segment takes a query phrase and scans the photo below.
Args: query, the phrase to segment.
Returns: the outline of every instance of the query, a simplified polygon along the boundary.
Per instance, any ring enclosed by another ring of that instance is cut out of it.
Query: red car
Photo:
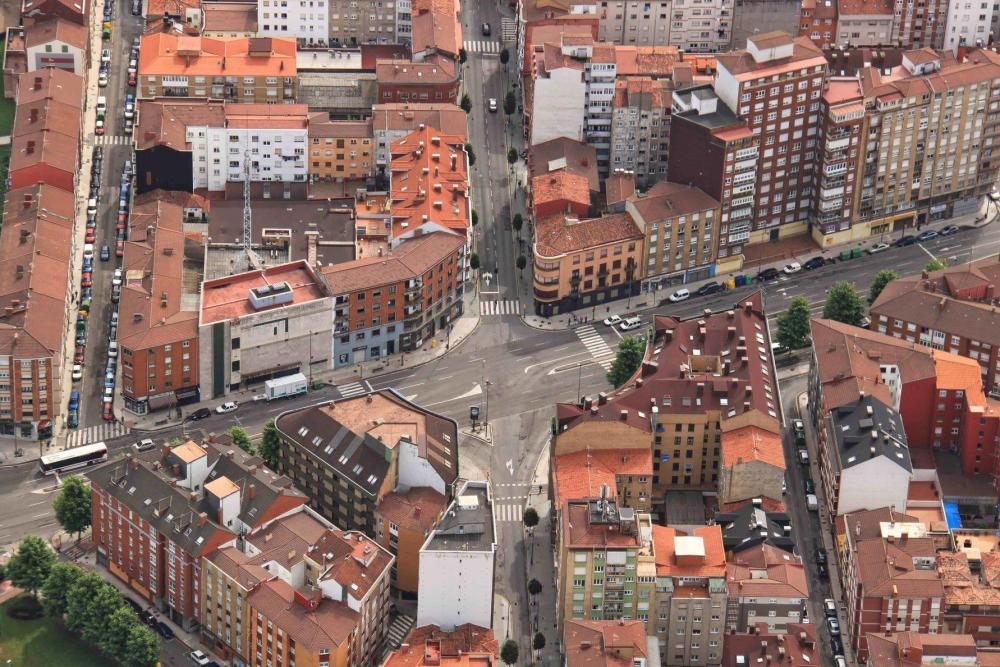
[[[126,223],[127,213],[119,212],[118,217],[117,223],[118,223],[120,229],[124,229],[124,224]]]
[[[88,228],[85,234],[85,243],[92,244],[96,241],[96,234],[94,229]]]
[[[124,232],[126,228],[126,224],[124,221],[120,220],[119,221],[116,225],[116,231],[119,232]]]
[[[116,249],[115,251],[116,257],[123,257],[124,253],[124,246],[125,242],[124,239],[119,239],[116,243]]]
[[[81,287],[85,288],[89,287],[93,287],[92,274],[91,272],[82,272]]]
[[[136,73],[133,72],[128,74],[128,86],[136,86],[137,78]]]
[[[113,408],[113,404],[109,402],[105,402],[103,405],[103,412],[102,416],[105,421],[114,421],[115,419]]]
[[[80,364],[84,363],[85,353],[85,346],[81,345],[77,345],[75,348],[74,361],[75,364]]]

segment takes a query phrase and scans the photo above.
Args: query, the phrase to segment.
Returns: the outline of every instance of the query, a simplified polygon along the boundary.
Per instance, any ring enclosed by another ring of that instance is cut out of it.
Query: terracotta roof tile
[[[411,631],[403,641],[408,647],[395,650],[388,655],[380,667],[488,667],[499,664],[499,643],[495,638],[492,630],[469,624],[458,625],[452,632],[445,632],[435,625],[422,626]]]
[[[934,560],[937,552],[932,538],[909,538],[890,542],[886,539],[865,540],[858,543],[854,556],[858,580],[864,588],[863,597],[942,598],[944,594],[943,584],[934,569],[917,569],[912,561],[914,557]]]
[[[645,628],[644,622],[640,620],[622,621],[610,620],[604,621],[566,620],[563,633],[563,646],[566,656],[566,666],[571,667],[631,667],[634,663],[633,659],[648,659]]]
[[[457,105],[445,103],[390,103],[374,105],[372,109],[372,117],[371,122],[374,129],[396,131],[404,130],[415,131],[422,124],[440,129],[444,134],[459,136],[465,141],[467,116]]]
[[[563,137],[533,145],[530,149],[528,161],[529,171],[532,177],[563,169],[587,177],[590,190],[594,192],[599,192],[601,188],[598,176],[596,149],[588,144]]]
[[[465,235],[469,225],[468,175],[463,137],[445,134],[433,127],[425,126],[392,143],[390,149],[391,192],[394,235],[400,235],[407,229],[414,230],[426,222],[434,222]]]
[[[697,527],[689,534],[672,527],[653,525],[653,536],[657,576],[676,577],[724,577],[726,573],[726,559],[721,529],[719,525]],[[691,562],[677,562],[677,537],[690,537],[701,538],[704,554],[701,559],[691,558]]]
[[[464,237],[444,232],[433,232],[405,240],[384,257],[370,257],[323,267],[322,274],[331,292],[337,295],[422,277],[428,270],[454,253],[464,244]]]
[[[894,5],[892,0],[837,0],[838,12],[839,16],[855,16],[859,15],[876,16],[892,16]]]
[[[425,534],[436,524],[438,518],[447,505],[447,500],[444,495],[429,487],[414,487],[403,493],[394,491],[383,497],[376,508],[375,513],[399,526],[413,530],[419,530]]]
[[[435,84],[455,81],[457,77],[457,72],[454,62],[446,58],[440,59],[427,60],[420,62],[412,62],[408,60],[378,60],[376,66],[376,79],[379,83],[414,84]]]
[[[165,32],[158,32],[142,36],[138,66],[139,75],[266,76],[295,77],[297,73],[295,40],[280,38],[215,38],[181,35]],[[265,56],[251,55],[251,49],[265,47],[271,54]],[[179,55],[178,51],[197,55]]]
[[[647,223],[652,222],[658,222],[684,215],[689,215],[693,213],[719,209],[720,203],[696,186],[688,185],[667,181],[659,181],[641,197],[635,196],[630,199],[632,205]]]
[[[258,23],[256,5],[242,2],[209,2],[203,8],[203,32],[235,33],[239,34],[246,33],[256,34],[258,30]],[[152,4],[158,0],[148,0]]]
[[[414,0],[412,4],[412,19],[411,38],[412,52],[418,52],[431,49],[457,57],[463,43],[461,23],[458,19],[458,0]]]
[[[138,113],[139,121],[135,133],[137,151],[159,146],[166,146],[177,151],[190,151],[191,147],[187,141],[186,132],[187,127],[193,125],[212,127],[225,127],[225,103],[221,100],[192,100],[174,101],[162,98],[155,100],[139,100],[138,105]]]
[[[87,29],[81,24],[55,17],[35,23],[25,29],[25,43],[28,48],[46,44],[55,41],[59,41],[83,50],[87,45]]]
[[[358,622],[358,614],[344,604],[325,599],[321,600],[314,611],[308,610],[295,600],[296,590],[280,579],[275,579],[263,583],[246,598],[252,610],[258,611],[280,628],[298,644],[312,651],[317,651],[322,648],[333,650],[349,640]]]
[[[531,178],[531,195],[533,204],[537,206],[553,202],[564,201],[580,204],[585,207],[590,207],[590,191],[587,177],[562,169]]]
[[[622,475],[652,476],[652,452],[648,449],[592,449],[588,451],[582,451],[559,455],[553,458],[553,466],[555,485],[554,494],[555,503],[559,506],[571,500],[594,498],[598,497],[602,485],[607,485],[612,495],[617,495],[617,476]]]
[[[790,57],[758,63],[747,50],[737,50],[718,54],[716,58],[720,68],[724,68],[738,79],[765,77],[787,71],[793,71],[806,67],[821,66],[825,69],[827,65],[821,49],[807,37],[796,37],[794,41],[793,53]],[[785,43],[789,38],[786,33],[765,33],[752,38],[759,48],[768,48],[773,44]]]
[[[544,256],[551,257],[598,247],[604,245],[632,241],[641,243],[645,236],[628,213],[616,213],[597,218],[581,220],[561,214],[556,214],[536,221],[536,251]]]
[[[83,78],[68,71],[57,68],[47,68],[43,70],[34,71],[18,77],[16,98],[18,105],[22,105],[41,100],[50,99],[80,108],[84,93],[84,82]]]
[[[732,468],[737,464],[758,461],[783,469],[785,468],[782,441],[780,434],[753,426],[747,426],[736,430],[724,431],[721,437],[721,451],[724,468]]]

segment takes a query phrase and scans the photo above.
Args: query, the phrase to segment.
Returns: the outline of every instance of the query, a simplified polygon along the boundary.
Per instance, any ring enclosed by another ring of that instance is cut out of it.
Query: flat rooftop
[[[297,68],[300,72],[306,70],[321,71],[361,71],[363,67],[363,59],[360,49],[323,49],[321,50],[299,50],[296,56]]]
[[[256,313],[304,303],[326,297],[325,292],[315,274],[302,261],[269,268],[242,273],[220,279],[205,281],[202,286],[201,325],[228,320]],[[291,300],[255,308],[249,297],[250,289],[277,286],[281,287],[283,283],[287,285],[291,295]]]
[[[432,535],[424,545],[423,550],[434,551],[493,551],[495,546],[494,523],[491,505],[488,501],[486,489],[469,484],[460,493],[448,509]]]

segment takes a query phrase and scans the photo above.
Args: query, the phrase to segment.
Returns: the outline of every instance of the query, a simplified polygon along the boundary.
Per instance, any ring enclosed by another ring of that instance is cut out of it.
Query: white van
[[[118,356],[118,343],[115,341],[110,341],[108,349],[108,357],[114,358]]]
[[[818,499],[815,494],[807,494],[806,499],[807,509],[813,512],[817,512],[819,508]]]
[[[618,328],[622,331],[628,331],[637,328],[641,326],[641,318],[637,316],[633,316],[625,319]]]

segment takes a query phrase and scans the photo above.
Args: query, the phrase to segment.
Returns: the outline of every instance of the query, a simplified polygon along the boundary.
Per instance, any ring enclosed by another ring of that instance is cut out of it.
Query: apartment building
[[[725,629],[727,633],[753,633],[759,625],[763,626],[761,634],[784,633],[794,636],[796,627],[807,620],[809,596],[808,581],[804,566],[800,558],[791,554],[786,550],[764,543],[758,543],[733,555],[726,567],[726,583],[728,590]]]
[[[566,658],[566,667],[614,667],[627,664],[637,667],[649,667],[653,664],[647,641],[644,622],[639,620],[620,621],[598,620],[568,620],[565,625],[562,637],[562,645]]]
[[[222,125],[194,122],[185,128],[185,137],[191,148],[193,188],[212,192],[225,191],[227,183],[242,183],[249,177],[251,182],[273,181],[305,183],[308,170],[307,149],[309,130],[309,113],[307,105],[291,104],[276,106],[272,104],[230,104],[224,104]]]
[[[196,164],[193,154],[193,142],[196,137],[189,127],[224,127],[226,101],[215,99],[179,99],[160,98],[152,100],[138,100],[137,123],[134,131],[136,168],[136,191],[141,194],[157,189],[193,192],[195,174],[199,173],[203,182],[207,181],[209,163]],[[219,164],[211,167],[217,172],[216,178],[221,178],[224,171],[228,174],[228,165],[222,166],[222,147],[218,156]]]
[[[129,220],[130,227],[122,266],[124,276],[119,304],[118,340],[122,367],[121,386],[125,409],[138,415],[195,402],[200,399],[200,369],[198,323],[197,295],[186,292],[183,279],[186,261],[183,224],[185,217],[182,205],[163,197],[141,202],[135,200]]]
[[[656,611],[655,632],[659,645],[661,664],[670,667],[683,667],[695,665],[721,665],[723,641],[725,631],[728,593],[726,585],[726,559],[720,526],[697,527],[689,533],[667,526],[654,526],[652,530],[655,553],[656,588],[655,593]]]
[[[1000,412],[997,403],[983,394],[980,371],[974,361],[940,349],[934,349],[928,341],[912,342],[825,320],[814,320],[812,325],[815,354],[814,367],[810,372],[810,397],[815,401],[812,413],[820,417],[844,405],[858,401],[861,391],[898,413],[909,449],[926,451],[946,448],[958,456],[965,476],[993,471]],[[846,349],[861,350],[863,355],[850,355]],[[827,433],[820,428],[821,445]],[[898,449],[892,455],[899,463],[906,460],[895,455]]]
[[[942,48],[944,44],[949,6],[953,0],[926,0],[922,5],[918,3],[910,4],[901,0],[894,0],[894,23],[891,43],[900,44],[912,49],[929,48]]]
[[[198,332],[200,359],[199,383],[204,397],[221,397],[236,391],[263,384],[266,380],[300,372],[310,376],[313,370],[321,370],[331,367],[331,343],[329,331],[333,318],[332,303],[322,279],[305,259],[202,282]]]
[[[981,198],[991,191],[1000,167],[990,156],[989,144],[1000,134],[1000,124],[991,120],[993,107],[988,100],[1000,93],[995,83],[1000,72],[1000,56],[988,50],[973,50],[961,63],[927,48],[903,53],[902,75],[884,76],[876,70],[868,70],[860,77],[862,97],[857,99],[868,109],[866,150],[858,177],[860,193],[853,216],[873,234],[902,228],[978,210]]]
[[[630,77],[615,82],[615,90],[608,150],[610,161],[607,168],[612,172],[622,170],[634,173],[636,182],[644,188],[658,180],[666,178],[669,153],[670,123],[670,103],[673,87],[671,80],[646,77]]]
[[[384,59],[376,62],[377,100],[382,103],[446,103],[457,104],[461,78],[458,63],[449,57],[435,55],[418,62],[412,62],[408,60]]]
[[[669,181],[659,181],[646,192],[628,197],[624,207],[644,232],[645,259],[639,261],[646,266],[641,270],[647,289],[704,279],[713,275],[721,216],[719,202],[697,187]]]
[[[173,448],[167,445],[142,459],[131,455],[116,463],[88,471],[92,492],[92,528],[98,555],[97,562],[127,584],[136,595],[165,611],[171,620],[189,630],[203,623],[202,558],[242,534],[251,533],[272,521],[305,505],[307,498],[288,486],[279,486],[258,457],[251,457],[233,446],[227,436],[200,445],[190,440]]]
[[[78,2],[74,0],[23,0],[20,4],[20,14],[23,26],[29,26],[36,22],[47,20],[53,18],[59,18],[77,23],[81,25],[87,25],[87,4]]]
[[[391,572],[391,586],[405,596],[416,596],[418,589],[420,551],[432,531],[443,516],[448,504],[445,495],[429,487],[412,487],[404,492],[392,492],[383,497],[375,509],[375,527],[374,536],[377,542],[396,557]]]
[[[546,317],[590,306],[595,308],[602,303],[626,296],[638,296],[643,276],[642,252],[643,248],[643,232],[627,211],[584,220],[574,213],[558,213],[533,220],[535,228],[533,286],[536,314]],[[587,194],[584,180],[579,176],[578,195]],[[549,175],[535,178],[547,179]]]
[[[323,267],[322,276],[333,299],[333,366],[339,368],[418,349],[439,330],[450,330],[452,322],[462,314],[465,277],[465,236],[445,230],[425,232],[418,227],[416,236],[404,239],[382,256],[375,256]]]
[[[686,183],[699,188],[706,194],[719,202],[720,214],[716,255],[717,275],[742,268],[742,251],[752,234],[756,185],[758,176],[759,139],[716,94],[711,85],[701,85],[676,91],[672,99],[670,146],[668,172],[676,183]]]
[[[656,316],[652,342],[634,379],[606,398],[584,399],[581,404],[560,404],[557,408],[558,433],[553,448],[555,456],[586,449],[593,442],[614,442],[623,449],[651,448],[653,453],[653,507],[661,505],[668,490],[698,490],[715,492],[719,483],[722,431],[725,422],[747,412],[778,419],[769,342],[763,318],[761,294],[754,294],[728,311],[683,319],[667,316]]]
[[[602,494],[591,499],[568,500],[559,513],[557,526],[559,546],[556,576],[557,598],[557,623],[562,632],[571,621],[626,621],[634,618],[643,622],[649,635],[655,623],[655,594],[658,565],[654,562],[653,525],[649,514],[640,514],[630,508],[618,506],[605,489]]]
[[[328,25],[328,43],[332,46],[357,46],[361,44],[390,44],[397,43],[397,32],[396,28],[398,9],[394,0],[379,0],[359,7],[358,3],[347,0],[327,0],[327,16],[323,19]]]
[[[465,624],[456,627],[452,632],[446,632],[433,625],[415,628],[406,636],[402,645],[397,649],[388,653],[380,667],[465,667],[471,663],[483,667],[499,667],[499,642],[495,639],[491,629],[479,627],[471,624]]]
[[[881,45],[893,43],[891,39],[894,19],[894,0],[837,0],[837,27],[835,44],[844,45]]]
[[[994,546],[995,535],[972,534],[964,531],[955,531],[957,552],[939,552],[937,559],[937,569],[944,588],[942,619],[943,626],[941,631],[950,634],[971,635],[976,645],[985,648],[995,648],[1000,640],[995,628],[1000,624],[1000,581],[997,576],[1000,571],[1000,551],[979,551],[980,538],[986,537],[988,546]]]
[[[331,12],[327,9],[327,3],[321,0],[257,0],[257,35],[262,37],[293,38],[301,45],[310,47],[329,45]]]
[[[979,649],[970,635],[947,635],[910,631],[902,631],[894,633],[874,633],[869,636],[869,656],[867,664],[871,667],[904,667],[915,664],[925,664],[942,665],[946,667],[958,667],[964,665],[988,665],[996,659],[990,652]]]
[[[58,18],[53,18],[31,24],[24,29],[27,69],[30,72],[51,67],[60,68],[81,76],[85,73],[86,61],[87,29],[78,23]]]
[[[945,27],[943,48],[957,54],[959,48],[969,48],[974,46],[983,47],[991,44],[996,35],[991,29],[995,16],[1000,10],[994,2],[965,2],[961,0],[950,0],[947,5],[947,19]]]
[[[603,448],[610,443],[594,442],[591,448],[553,457],[551,461],[551,498],[554,508],[561,508],[571,500],[598,496],[601,488],[606,488],[608,497],[614,499],[618,505],[642,513],[649,512],[651,504],[652,458],[650,449],[631,449]]]
[[[309,181],[314,182],[341,182],[348,180],[364,179],[374,175],[375,171],[374,137],[371,119],[364,121],[331,121],[326,114],[315,114],[310,117],[308,126],[309,148],[308,167]]]
[[[799,29],[798,36],[803,37],[809,37],[818,47],[825,48],[837,45],[838,32],[837,23],[837,0],[802,0],[800,10]]]
[[[766,623],[759,623],[749,632],[726,636],[722,662],[723,667],[739,667],[752,664],[755,659],[760,658],[773,667],[799,667],[803,665],[815,664],[820,649],[816,636],[816,624],[810,623],[790,624],[787,632],[768,632]]]
[[[489,482],[466,481],[458,491],[439,523],[430,533],[419,552],[419,579],[416,627],[434,625],[446,631],[453,631],[466,623],[481,627],[493,627],[494,585],[496,570],[497,534],[492,495]]]
[[[455,232],[465,237],[470,233],[469,168],[463,136],[446,134],[431,126],[421,126],[415,131],[392,143],[390,147],[390,195],[392,215],[392,238],[406,236],[427,223]]]
[[[456,422],[419,407],[389,389],[370,394],[286,412],[277,417],[276,424],[281,440],[278,468],[309,493],[312,507],[337,525],[346,529],[362,531],[371,536],[376,534],[375,512],[379,504],[390,492],[404,492],[415,487],[428,487],[449,498],[458,472],[458,426]]]
[[[371,127],[375,142],[375,164],[384,171],[391,159],[390,148],[391,144],[419,129],[421,125],[438,129],[445,135],[456,136],[465,141],[466,131],[466,114],[455,103],[395,103],[377,104],[372,107]]]
[[[822,51],[807,38],[794,38],[784,32],[761,33],[747,40],[747,49],[717,55],[718,74],[713,87],[719,100],[735,113],[758,138],[760,154],[756,167],[755,208],[747,244],[761,243],[805,232],[811,207],[815,163],[819,146],[815,137],[819,126],[819,106],[828,70]],[[744,243],[732,244],[729,239],[720,238],[720,257],[724,243],[728,248],[728,255],[734,254]],[[737,177],[734,173],[731,186],[736,189]],[[724,192],[721,201],[729,198]]]
[[[781,498],[785,481],[786,465],[783,449],[780,424],[777,419],[753,411],[727,420],[721,427],[721,470],[718,489],[718,502],[722,505],[766,498],[777,500]]]
[[[254,37],[258,35],[259,29],[258,17],[259,13],[256,5],[242,2],[222,2],[207,3],[201,7],[203,18],[201,32],[202,36],[214,38],[225,38]]]
[[[458,0],[413,0],[411,4],[409,41],[413,60],[419,62],[429,58],[436,58],[442,56],[457,62],[461,51],[464,47],[462,23],[460,19],[460,8]]]
[[[142,35],[138,68],[137,98],[150,99],[163,96],[202,97],[260,104],[294,104],[297,92],[296,42],[290,39],[262,37],[219,39],[168,32],[157,32]]]
[[[991,257],[971,263],[956,266],[926,276],[904,278],[891,282],[872,306],[872,329],[896,338],[971,358],[981,366],[983,388],[994,398],[1000,395],[1000,337],[995,333],[1000,325],[1000,318],[992,311],[995,303],[994,286],[1000,274],[1000,260]]]
[[[704,4],[681,0],[650,2],[638,2],[631,0],[612,0],[606,3],[602,2],[599,11],[600,20],[598,38],[602,41],[624,44],[675,46],[687,52],[717,52],[726,49],[730,43],[733,17],[733,3],[726,0],[713,0]]]

